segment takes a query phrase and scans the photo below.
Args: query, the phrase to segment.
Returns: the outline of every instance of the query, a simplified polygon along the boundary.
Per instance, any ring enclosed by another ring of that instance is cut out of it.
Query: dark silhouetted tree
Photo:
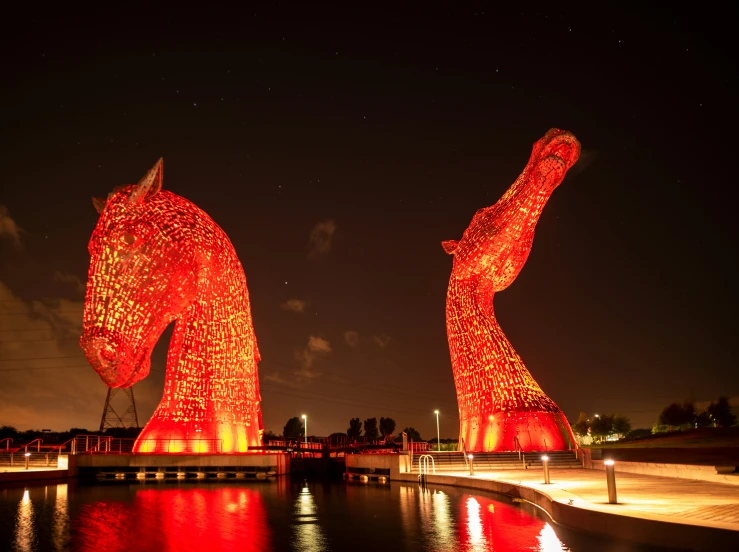
[[[380,417],[379,427],[380,433],[383,437],[387,437],[393,434],[394,430],[395,432],[396,422],[392,418],[388,418]]]
[[[0,427],[0,439],[9,438],[13,438],[17,436],[19,432],[14,426],[4,425]]]
[[[379,439],[379,434],[377,420],[374,416],[373,418],[364,419],[364,430],[365,436],[368,441],[373,441]]]
[[[702,428],[707,427],[713,427],[713,421],[710,415],[705,410],[696,416],[696,427]]]
[[[405,427],[402,431],[406,433],[408,441],[420,442],[422,439],[420,434],[415,428],[411,427]]]
[[[631,422],[627,417],[616,414],[613,418],[612,428],[614,434],[618,435],[625,438],[631,431]]]
[[[686,411],[686,408],[682,405],[678,403],[671,403],[664,408],[659,417],[658,423],[661,425],[668,426],[669,431],[677,427],[685,426],[691,423],[694,415],[694,409]],[[688,404],[692,406],[692,402]]]
[[[730,405],[726,397],[719,397],[717,403],[711,403],[708,408],[707,411],[718,428],[719,427],[731,427],[737,423],[737,418],[733,413]]]
[[[289,419],[284,427],[283,432],[285,439],[292,440],[299,440],[302,438],[304,431],[303,423],[301,421],[298,417],[293,417]]]
[[[587,418],[586,413],[581,411],[579,415],[578,420],[571,426],[574,433],[579,436],[584,437],[588,435],[588,431],[590,426],[590,422]]]
[[[347,435],[350,441],[358,440],[362,433],[362,424],[360,418],[351,418],[349,427],[347,430]]]
[[[608,436],[614,433],[613,429],[614,415],[602,414],[604,415],[597,416],[592,419],[590,423],[590,431],[592,435],[602,441]]]

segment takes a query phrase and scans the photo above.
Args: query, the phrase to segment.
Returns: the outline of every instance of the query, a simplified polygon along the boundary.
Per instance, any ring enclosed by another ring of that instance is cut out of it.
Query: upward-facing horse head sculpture
[[[573,446],[574,438],[566,417],[535,381],[501,329],[493,310],[493,294],[507,288],[519,274],[530,253],[536,224],[548,199],[580,155],[580,144],[571,132],[553,129],[535,143],[529,162],[519,177],[495,205],[478,210],[459,241],[450,240],[442,243],[446,252],[455,255],[448,289],[446,316],[448,337],[460,414],[460,436],[469,451],[562,450]]]
[[[138,184],[116,188],[105,200],[93,199],[100,216],[89,244],[91,259],[86,294],[81,345],[91,365],[109,387],[129,387],[149,374],[151,351],[168,323],[176,322],[167,358],[163,398],[134,445],[134,452],[246,452],[249,446],[261,445],[262,424],[257,366],[260,358],[253,328],[245,272],[227,235],[206,213],[184,198],[162,189],[164,164],[161,158]]]

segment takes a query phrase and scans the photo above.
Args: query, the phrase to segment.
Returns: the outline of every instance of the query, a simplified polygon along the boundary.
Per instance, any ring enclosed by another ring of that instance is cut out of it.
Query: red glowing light
[[[493,293],[505,290],[515,279],[525,264],[531,249],[536,224],[548,199],[580,155],[580,144],[572,133],[553,128],[535,144],[529,162],[519,177],[496,204],[478,211],[459,241],[442,242],[445,252],[455,255],[448,289],[446,315],[448,337],[460,414],[460,437],[468,451],[565,450],[574,445],[574,438],[567,419],[558,407],[539,387],[506,337],[496,319],[493,309]]]
[[[93,200],[101,215],[89,243],[91,259],[86,294],[81,345],[91,365],[109,387],[129,387],[149,374],[151,351],[168,323],[176,321],[167,359],[163,398],[133,447],[135,452],[213,452],[218,441],[222,452],[246,452],[249,446],[260,445],[263,431],[257,365],[260,358],[253,326],[244,270],[226,234],[206,213],[184,198],[162,189],[163,165],[161,158],[138,184],[115,189],[106,200]]]

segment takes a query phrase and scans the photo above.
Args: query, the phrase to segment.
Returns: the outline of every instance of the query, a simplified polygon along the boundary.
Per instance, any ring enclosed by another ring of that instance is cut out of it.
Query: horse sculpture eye
[[[126,233],[123,238],[124,240],[127,244],[132,245],[135,241],[135,237],[134,235],[130,233]]]

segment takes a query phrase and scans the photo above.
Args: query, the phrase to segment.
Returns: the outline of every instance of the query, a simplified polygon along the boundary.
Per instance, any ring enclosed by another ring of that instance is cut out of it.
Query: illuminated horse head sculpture
[[[572,133],[552,128],[544,137],[535,143],[531,157],[524,171],[496,204],[478,211],[460,241],[442,242],[445,251],[455,256],[447,296],[447,331],[460,414],[460,437],[468,451],[561,450],[570,448],[575,441],[567,419],[557,406],[539,387],[506,337],[496,319],[493,309],[493,293],[505,290],[516,278],[526,262],[533,242],[535,226],[548,199],[580,155],[580,145]]]
[[[91,259],[86,294],[81,345],[91,365],[109,387],[129,387],[149,374],[151,351],[168,323],[176,321],[167,359],[163,399],[135,443],[134,452],[246,452],[249,446],[261,445],[262,424],[257,366],[260,358],[253,328],[245,273],[225,232],[205,213],[188,200],[162,189],[163,165],[161,158],[138,184],[117,188],[105,200],[93,199],[100,217],[89,244]]]

